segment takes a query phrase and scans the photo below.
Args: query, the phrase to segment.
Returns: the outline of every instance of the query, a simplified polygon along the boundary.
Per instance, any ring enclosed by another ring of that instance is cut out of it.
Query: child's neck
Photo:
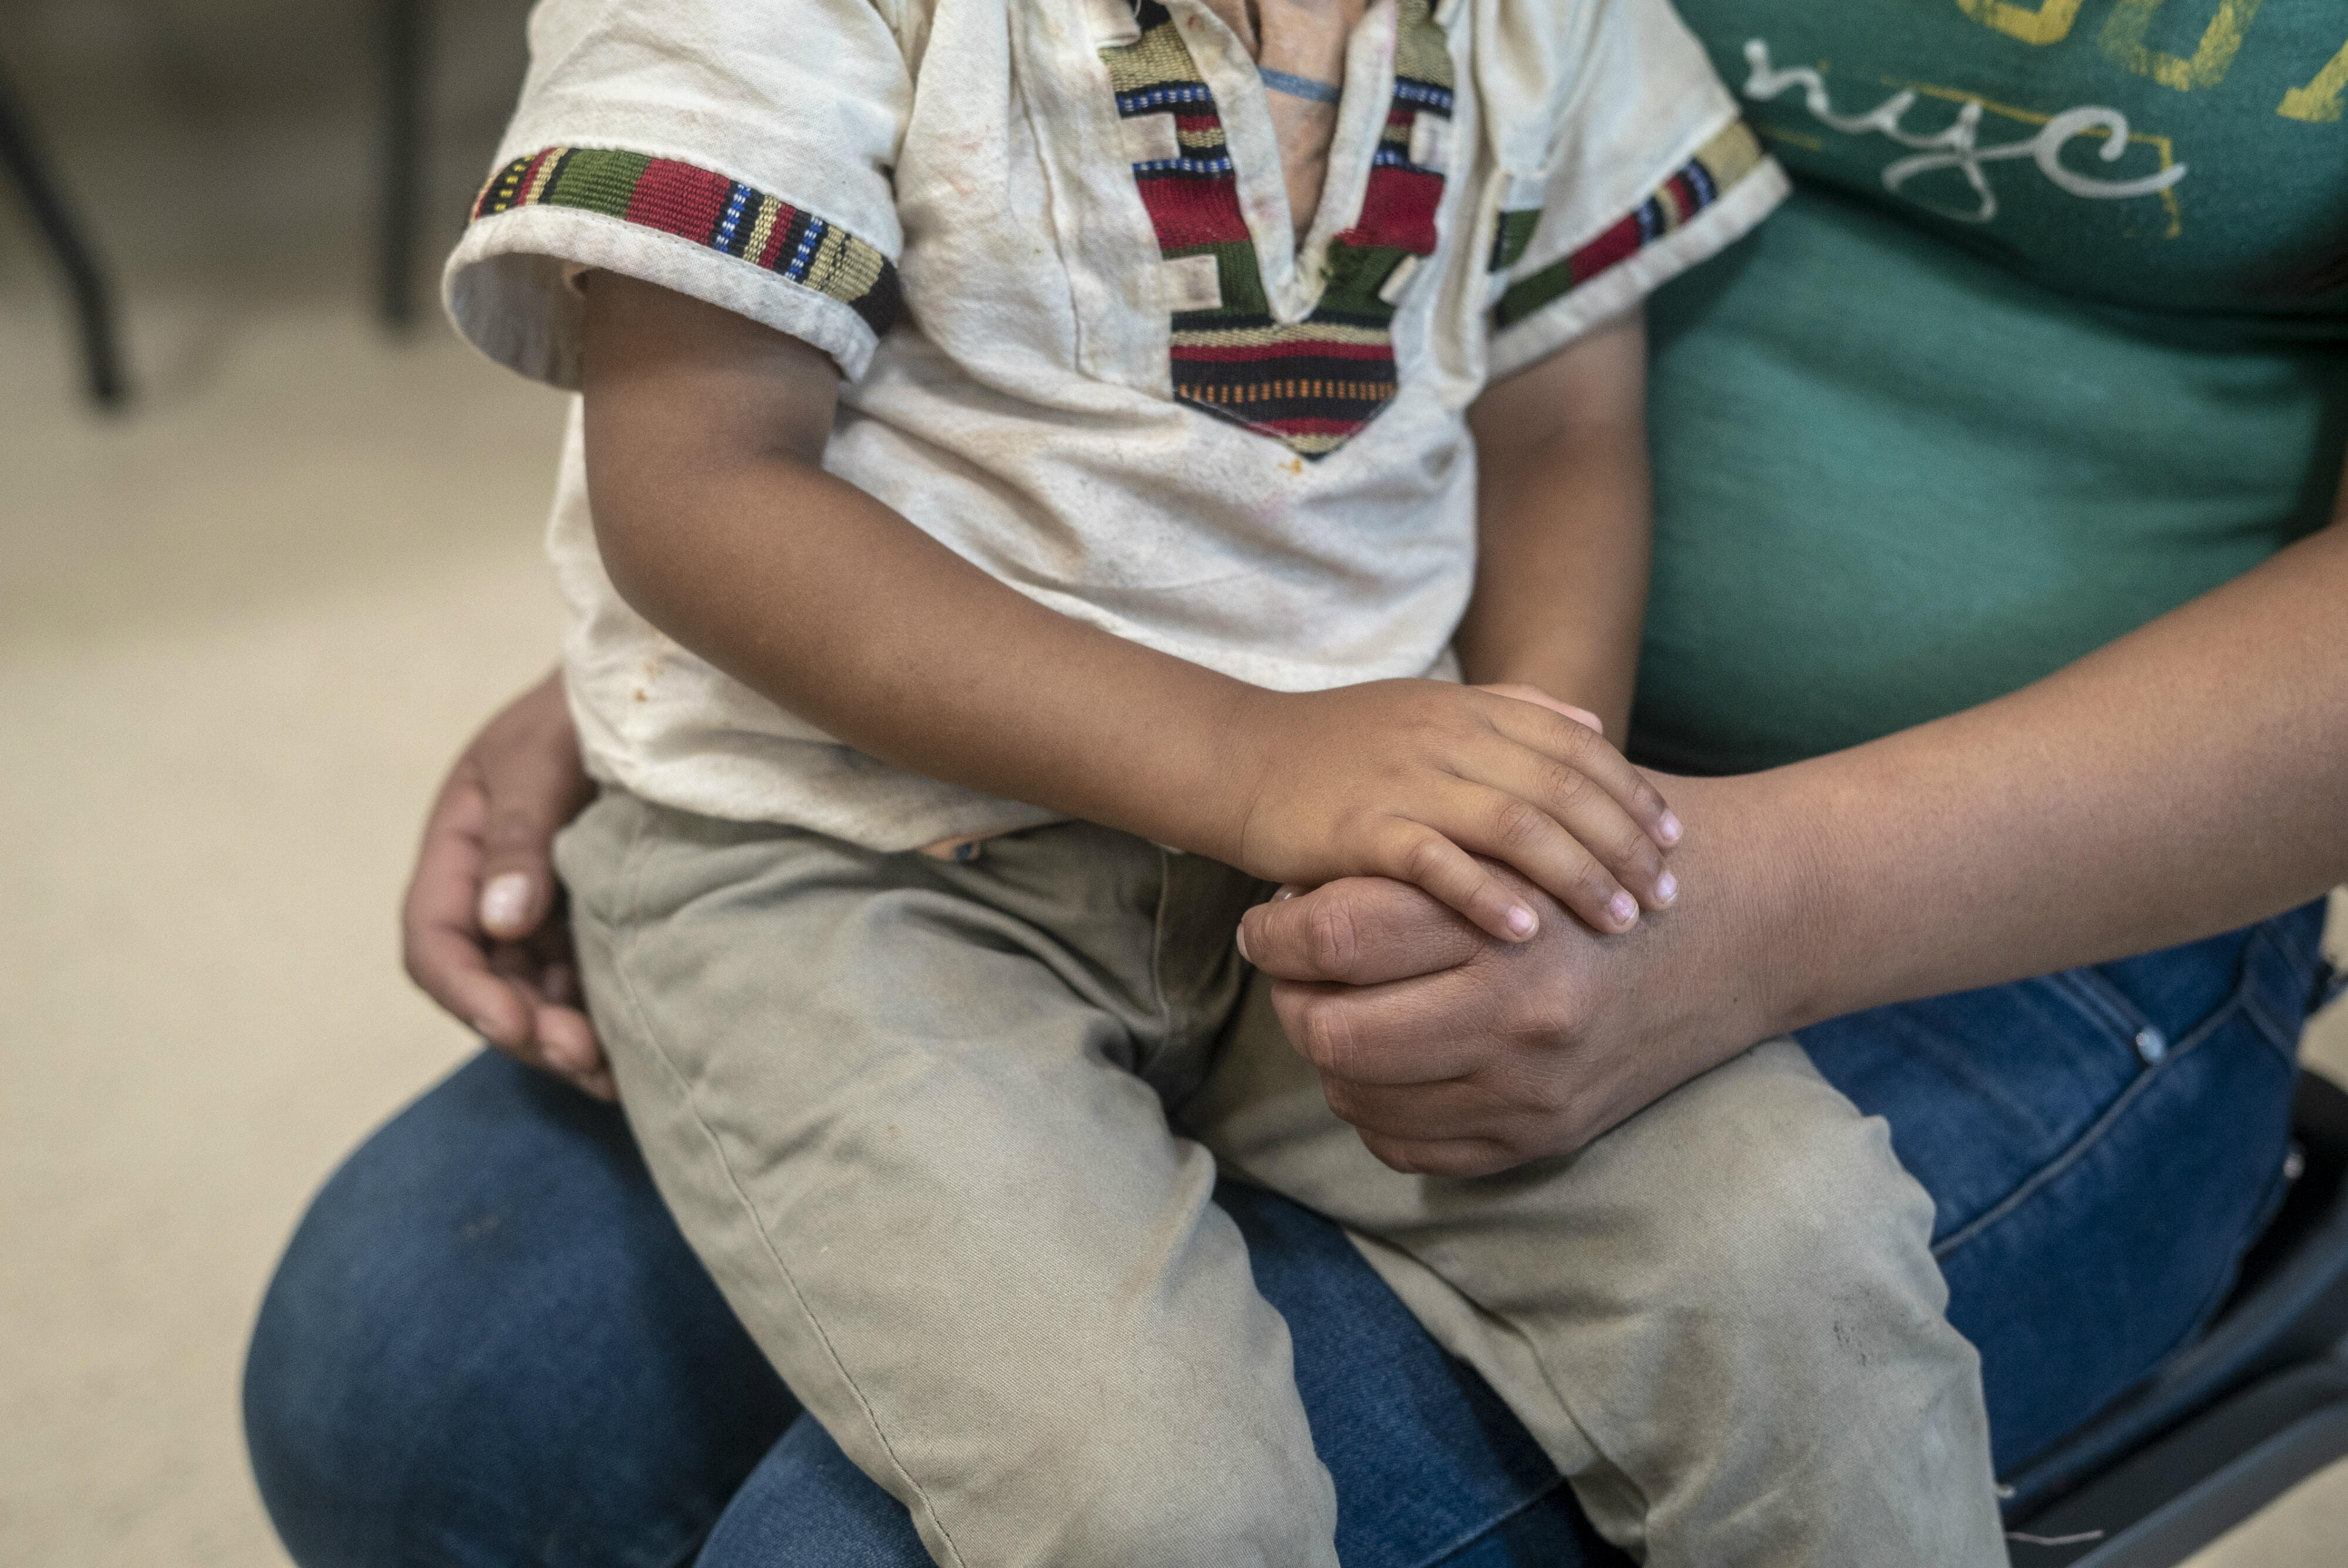
[[[1365,11],[1368,0],[1201,0],[1232,31],[1267,75],[1267,98],[1295,231],[1301,237],[1309,230],[1321,197],[1337,118],[1336,94],[1343,85],[1348,40]]]

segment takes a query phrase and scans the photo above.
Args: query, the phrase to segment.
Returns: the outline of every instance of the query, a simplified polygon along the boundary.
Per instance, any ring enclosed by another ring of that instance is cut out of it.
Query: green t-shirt
[[[1681,9],[1800,190],[1758,234],[1652,302],[1658,544],[1632,747],[1644,761],[1704,773],[1758,768],[1857,743],[2012,691],[2248,569],[2329,517],[2348,417],[2348,9],[2312,0],[1680,0]]]

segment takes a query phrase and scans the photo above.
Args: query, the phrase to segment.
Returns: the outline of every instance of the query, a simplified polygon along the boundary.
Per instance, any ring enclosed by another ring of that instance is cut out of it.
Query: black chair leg
[[[378,154],[381,171],[377,270],[378,303],[383,321],[394,330],[407,328],[415,319],[413,261],[426,156],[424,101],[427,83],[427,19],[425,0],[378,0],[377,19],[385,64],[385,105]]]
[[[77,309],[88,394],[102,408],[118,409],[128,396],[116,333],[111,288],[103,270],[63,195],[60,186],[33,139],[29,123],[4,77],[0,76],[0,160],[20,189],[36,224],[65,274]]]

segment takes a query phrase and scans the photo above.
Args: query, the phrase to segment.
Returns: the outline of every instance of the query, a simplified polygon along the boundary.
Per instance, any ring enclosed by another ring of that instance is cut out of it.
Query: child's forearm
[[[605,274],[591,281],[585,376],[589,478],[600,548],[622,595],[671,635],[758,692],[859,748],[896,764],[1232,860],[1240,826],[1227,808],[1246,779],[1246,760],[1229,754],[1232,715],[1253,688],[1065,618],[996,581],[869,496],[816,466],[831,423],[837,373],[821,354],[687,299]]]
[[[1478,447],[1480,554],[1475,593],[1457,642],[1468,678],[1478,683],[1523,682],[1596,712],[1618,743],[1627,729],[1647,589],[1652,505],[1643,419],[1645,341],[1641,321],[1636,315],[1594,333],[1486,392],[1470,413]]]

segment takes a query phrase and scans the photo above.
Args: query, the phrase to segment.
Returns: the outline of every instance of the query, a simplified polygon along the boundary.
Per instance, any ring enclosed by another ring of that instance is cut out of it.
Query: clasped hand
[[[1313,885],[1355,876],[1382,876],[1416,886],[1499,940],[1523,942],[1540,926],[1533,903],[1478,856],[1509,866],[1596,931],[1619,934],[1678,895],[1663,855],[1681,838],[1681,825],[1653,785],[1605,741],[1596,717],[1526,686],[1462,687],[1435,681],[1388,681],[1309,693],[1251,692],[1239,721],[1244,811],[1230,858],[1266,880]]]
[[[1704,1065],[1677,1046],[1702,1046],[1705,1031],[1672,1028],[1654,1040],[1656,991],[1635,1019],[1622,1015],[1640,991],[1622,946],[1595,937],[1630,925],[1616,899],[1629,892],[1652,909],[1673,896],[1658,842],[1681,836],[1659,794],[1600,737],[1596,719],[1526,688],[1475,689],[1400,681],[1267,702],[1254,712],[1256,779],[1242,805],[1244,853],[1259,874],[1330,885],[1251,911],[1239,934],[1243,951],[1277,981],[1273,996],[1292,1041],[1321,1070],[1331,1103],[1379,1157],[1401,1168],[1465,1176],[1570,1149]],[[428,995],[498,1048],[608,1100],[613,1084],[580,997],[550,853],[553,835],[590,797],[559,679],[551,676],[492,720],[461,756],[434,804],[404,915],[407,968]],[[1455,907],[1411,885],[1438,881]],[[1534,916],[1528,934],[1509,919],[1516,908]]]

